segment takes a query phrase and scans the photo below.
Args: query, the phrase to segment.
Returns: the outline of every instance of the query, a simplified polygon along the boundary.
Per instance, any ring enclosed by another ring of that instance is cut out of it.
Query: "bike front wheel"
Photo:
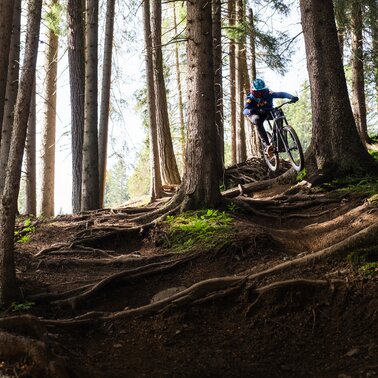
[[[301,171],[304,167],[304,156],[301,144],[297,135],[294,129],[290,126],[286,126],[283,128],[286,138],[285,149],[289,160],[292,166],[297,172]]]
[[[274,148],[272,153],[270,156],[266,153],[265,148],[263,143],[261,143],[263,157],[268,167],[272,172],[276,172],[278,170],[279,166],[279,158],[277,148],[276,150],[275,144],[273,144]],[[267,135],[270,142],[271,144],[272,142],[272,135],[271,133],[267,131]]]

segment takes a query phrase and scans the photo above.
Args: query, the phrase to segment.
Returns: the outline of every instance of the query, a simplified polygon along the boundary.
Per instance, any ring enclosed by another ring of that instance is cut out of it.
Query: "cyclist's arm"
[[[279,98],[293,100],[297,101],[298,99],[298,97],[293,95],[286,92],[271,92],[272,98]]]

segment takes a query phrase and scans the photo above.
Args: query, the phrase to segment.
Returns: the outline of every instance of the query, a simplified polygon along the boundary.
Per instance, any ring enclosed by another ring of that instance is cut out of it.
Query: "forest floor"
[[[25,298],[24,302],[16,303],[0,316],[0,377],[273,377],[378,377],[378,232],[370,227],[378,224],[378,200],[370,191],[352,191],[345,187],[307,188],[288,195],[287,188],[281,186],[245,197],[232,206],[233,226],[224,239],[219,234],[213,236],[226,241],[210,246],[202,243],[180,250],[168,248],[163,241],[170,237],[161,222],[153,227],[140,227],[134,218],[140,209],[126,207],[32,222],[32,229],[24,243],[17,243],[16,257],[17,273]]]

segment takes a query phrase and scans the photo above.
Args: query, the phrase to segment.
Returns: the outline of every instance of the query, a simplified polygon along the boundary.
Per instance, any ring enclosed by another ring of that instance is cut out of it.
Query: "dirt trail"
[[[378,208],[364,199],[348,195],[314,194],[281,195],[283,187],[279,192],[266,192],[242,199],[236,212],[235,231],[227,245],[213,250],[195,250],[186,254],[175,254],[156,246],[147,230],[140,230],[133,220],[133,210],[123,209],[63,217],[38,223],[29,243],[18,245],[17,270],[26,299],[33,302],[24,317],[21,308],[7,314],[16,316],[11,322],[0,318],[0,337],[8,347],[15,344],[14,335],[21,344],[12,354],[0,347],[0,376],[137,377],[378,377],[378,275],[363,276],[345,258],[355,247],[377,246],[377,233],[365,231],[378,223]],[[25,337],[40,346],[31,353]]]

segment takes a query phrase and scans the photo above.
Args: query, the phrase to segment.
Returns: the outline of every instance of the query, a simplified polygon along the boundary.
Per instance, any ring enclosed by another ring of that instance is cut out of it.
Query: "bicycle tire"
[[[283,130],[286,135],[285,146],[286,153],[291,165],[297,172],[301,171],[304,167],[304,156],[302,147],[298,137],[295,131],[291,126],[287,125],[287,126],[283,127]]]
[[[276,172],[278,170],[279,166],[279,158],[277,150],[275,144],[273,144],[274,148],[273,156],[270,159],[269,157],[265,152],[264,144],[262,143],[261,142],[262,154],[264,159],[268,167],[272,172]],[[272,135],[271,133],[267,131],[267,135],[270,143],[272,143]]]

